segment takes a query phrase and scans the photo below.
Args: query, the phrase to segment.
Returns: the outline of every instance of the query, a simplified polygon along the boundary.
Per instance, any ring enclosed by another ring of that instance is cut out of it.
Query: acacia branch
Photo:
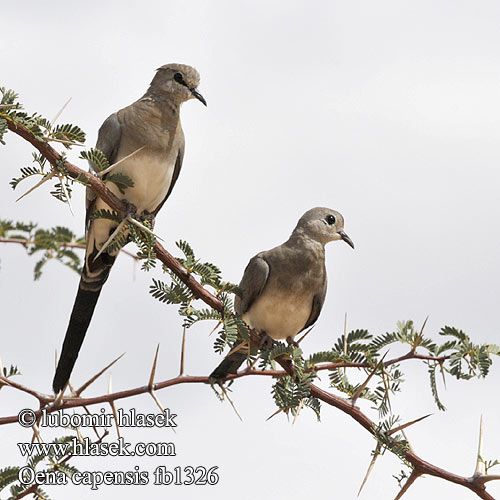
[[[148,385],[127,390],[90,398],[83,398],[78,395],[108,369],[111,364],[102,370],[87,383],[75,392],[76,396],[67,397],[63,399],[60,405],[45,408],[48,414],[61,409],[80,407],[112,402],[116,400],[131,397],[148,392],[152,388]],[[0,375],[0,388],[3,384],[35,397],[43,407],[54,402],[54,395],[45,394],[27,387],[8,378]],[[266,376],[276,378],[282,378],[290,373],[285,369],[281,370],[273,369],[260,370],[253,368],[247,368],[235,374],[229,374],[222,380],[226,382],[247,376]],[[190,383],[210,383],[209,376],[188,376],[182,375],[153,384],[153,390],[163,389],[175,385]],[[341,368],[370,368],[368,363],[357,363],[339,362],[337,363],[328,363],[311,367],[310,371],[320,371]],[[402,360],[418,359],[419,355],[409,352],[407,355],[386,361],[383,366],[388,366]],[[17,416],[0,417],[0,425],[17,422]],[[36,415],[41,415],[40,409]]]
[[[18,238],[0,237],[0,243],[10,243],[19,244],[27,248],[30,245],[36,245],[36,241],[31,240],[27,239]],[[62,248],[67,248],[86,249],[86,244],[75,243],[61,242],[57,242],[57,245]],[[131,252],[121,247],[120,251],[131,257],[136,260],[139,260],[137,256]]]
[[[29,130],[7,118],[8,128],[29,142],[49,161],[53,168],[58,169],[58,164],[62,163],[71,178],[84,178],[91,188],[102,200],[123,217],[127,217],[127,205],[109,190],[103,182],[96,176],[77,167],[68,161],[63,159],[61,155],[46,142],[33,136]],[[415,474],[428,474],[466,487],[474,492],[479,497],[486,500],[495,500],[487,491],[481,476],[464,477],[452,473],[428,463],[411,451],[406,451],[405,458],[413,465]],[[169,269],[189,288],[196,298],[203,300],[209,306],[222,314],[224,313],[224,307],[221,301],[201,285],[160,243],[156,242],[155,247],[155,252],[159,260]],[[184,376],[155,384],[95,398],[64,399],[61,407],[50,409],[54,411],[59,409],[100,403],[106,401],[112,401],[155,390],[182,383],[208,383],[208,377]],[[353,418],[372,435],[376,435],[376,424],[358,408],[354,406],[348,400],[335,396],[311,383],[310,394],[327,404],[339,409]],[[294,376],[294,368],[290,361],[279,357],[275,359],[289,375]],[[260,371],[249,371],[227,377],[227,380],[238,378],[247,374],[268,374]],[[4,417],[0,419],[0,424],[13,422],[17,421],[17,417]],[[419,357],[414,352],[402,357],[399,361],[413,357]],[[7,385],[15,385],[7,380]]]
[[[460,485],[468,488],[481,498],[487,500],[496,500],[486,490],[484,485],[483,476],[476,476],[466,477],[457,475],[440,468],[425,461],[409,449],[405,454],[405,459],[413,465],[413,470],[416,475],[428,474]],[[327,404],[335,407],[348,414],[370,433],[375,436],[377,425],[357,407],[353,406],[350,401],[332,394],[311,383],[311,396],[315,397]],[[294,376],[294,368],[290,361],[282,358],[276,358],[276,360],[287,372],[290,376]]]
[[[207,376],[190,376],[184,375],[149,385],[141,386],[135,388],[94,397],[85,398],[81,397],[64,397],[60,405],[44,406],[46,413],[52,413],[64,409],[88,406],[99,404],[108,403],[150,392],[151,389],[158,390],[176,385],[185,384],[209,384],[211,379]],[[46,395],[28,388],[22,385],[0,376],[0,383],[31,395],[38,399],[42,405],[46,405],[54,402],[54,395]],[[262,376],[281,377],[287,375],[286,371],[280,370],[261,370],[252,369],[240,371],[236,374],[230,374],[224,379],[228,381],[247,376]],[[18,415],[4,417],[0,417],[0,425],[3,425],[18,422]],[[42,416],[42,409],[33,412],[38,416]]]

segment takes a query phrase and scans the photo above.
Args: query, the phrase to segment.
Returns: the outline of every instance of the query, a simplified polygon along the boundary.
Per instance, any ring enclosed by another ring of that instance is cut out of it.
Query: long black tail
[[[61,354],[53,381],[53,389],[56,394],[64,387],[69,379],[77,358],[91,320],[101,290],[93,291],[83,289],[81,281],[77,294],[66,333]]]
[[[248,356],[248,349],[245,347],[234,352],[225,358],[215,369],[211,374],[210,377],[216,379],[221,379],[225,377],[229,374],[237,373],[238,368],[245,362]],[[235,346],[236,349],[239,346]]]
[[[96,306],[102,287],[107,279],[116,257],[104,253],[94,260],[97,250],[93,249],[92,253],[87,252],[86,259],[73,308],[53,382],[53,389],[56,394],[65,386],[68,381],[76,361]]]

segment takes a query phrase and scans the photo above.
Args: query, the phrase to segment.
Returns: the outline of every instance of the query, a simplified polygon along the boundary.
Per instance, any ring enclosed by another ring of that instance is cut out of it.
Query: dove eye
[[[174,79],[176,82],[185,86],[187,86],[185,82],[181,73],[178,72],[174,74]]]
[[[331,214],[327,216],[326,217],[325,219],[328,224],[331,225],[335,224],[336,220],[336,218],[332,215]]]

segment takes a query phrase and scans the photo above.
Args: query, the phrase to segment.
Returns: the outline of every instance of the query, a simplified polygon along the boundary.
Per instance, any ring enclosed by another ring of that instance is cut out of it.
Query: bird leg
[[[288,336],[286,339],[286,340],[289,345],[293,345],[295,347],[299,347],[299,345],[296,341],[295,342],[291,336]]]
[[[126,206],[126,212],[125,219],[130,218],[134,219],[144,225],[144,222],[147,221],[150,223],[151,232],[154,228],[155,222],[155,214],[145,210],[140,214],[137,213],[137,207],[126,199],[122,199],[122,201]],[[150,227],[147,224],[146,227]]]
[[[155,214],[147,211],[143,211],[139,217],[139,219],[143,224],[146,220],[147,221],[151,224],[151,229],[154,229],[155,221]]]
[[[273,339],[269,336],[268,336],[266,332],[261,332],[260,338],[259,349],[264,350],[271,350],[273,347],[275,343],[274,339]]]
[[[122,201],[126,207],[126,213],[125,218],[130,217],[134,218],[137,214],[137,207],[126,199],[124,198],[123,197]]]

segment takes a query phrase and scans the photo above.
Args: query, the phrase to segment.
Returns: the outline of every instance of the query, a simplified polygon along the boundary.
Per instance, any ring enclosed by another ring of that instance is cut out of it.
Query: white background
[[[327,206],[343,212],[356,251],[341,242],[327,246],[329,289],[322,315],[303,347],[307,353],[330,348],[342,331],[345,311],[349,328],[368,328],[373,335],[395,330],[396,320],[414,319],[419,327],[429,314],[426,332],[436,340],[445,323],[463,329],[477,342],[498,343],[498,308],[500,292],[499,174],[500,76],[500,7],[497,1],[432,1],[232,2],[228,1],[26,2],[2,9],[1,84],[19,92],[27,110],[52,118],[70,96],[72,101],[58,123],[74,122],[88,132],[87,147],[94,146],[99,126],[109,114],[141,97],[158,67],[171,61],[191,64],[201,72],[200,90],[208,102],[208,109],[192,100],[181,109],[187,149],[180,178],[155,227],[172,252],[178,239],[188,239],[200,257],[220,265],[227,280],[238,282],[250,256],[285,241],[302,213],[313,206]],[[241,423],[227,403],[220,404],[207,385],[179,386],[159,392],[162,403],[178,415],[178,430],[124,431],[127,441],[173,441],[178,457],[163,459],[72,459],[81,470],[153,470],[158,465],[218,465],[221,479],[216,487],[104,487],[93,493],[86,487],[46,488],[53,498],[136,498],[141,495],[196,499],[235,499],[308,497],[354,499],[371,457],[374,439],[346,415],[324,406],[321,424],[306,410],[292,427],[283,415],[264,421],[275,409],[270,394],[271,380],[253,376],[234,383],[233,398],[245,422]],[[78,385],[122,352],[128,353],[113,369],[114,391],[147,384],[156,343],[161,343],[157,381],[177,375],[182,330],[175,306],[164,306],[147,295],[152,276],[134,271],[131,258],[120,256],[102,295],[71,380]],[[78,274],[51,262],[39,283],[32,280],[34,261],[19,246],[0,246],[1,354],[4,365],[17,364],[24,374],[17,381],[50,394],[55,350],[60,348],[77,288]],[[446,391],[440,386],[447,413],[438,412],[432,401],[425,366],[413,360],[403,366],[407,380],[393,406],[405,421],[431,412],[435,415],[407,431],[414,448],[424,459],[461,475],[473,474],[480,414],[485,415],[485,458],[500,458],[498,387],[500,371],[496,365],[487,380],[457,383],[449,377]],[[13,193],[7,182],[31,162],[31,147],[10,133],[0,153],[0,217],[39,223],[43,228],[61,224],[83,234],[84,192],[76,186],[73,201],[76,218],[43,187],[18,203],[14,200],[32,184],[28,180]],[[221,359],[213,351],[209,324],[188,332],[187,373],[206,376]],[[398,460],[387,454],[379,460],[362,497],[389,500],[397,493]],[[428,477],[417,481],[404,498],[473,498],[471,491]],[[30,440],[30,433],[13,424],[0,428],[0,467],[23,463],[15,443]],[[37,402],[5,387],[0,394],[1,415],[8,415]],[[158,410],[149,395],[124,401],[123,405],[146,413]],[[89,389],[88,395],[100,395],[108,389],[106,378]],[[75,151],[69,157],[86,169]],[[490,482],[492,495],[500,489]]]

